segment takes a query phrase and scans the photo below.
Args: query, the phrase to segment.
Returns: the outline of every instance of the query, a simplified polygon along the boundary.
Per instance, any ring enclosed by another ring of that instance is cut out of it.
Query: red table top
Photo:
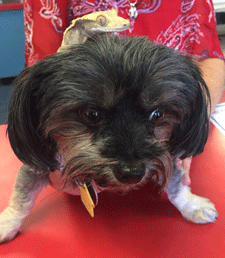
[[[35,206],[22,227],[20,233],[13,241],[0,245],[0,258],[24,258],[67,257],[92,258],[111,257],[128,258],[139,257],[143,258],[152,257],[174,258],[187,257],[195,258],[204,257],[217,258],[224,257],[225,244],[225,145],[225,137],[218,129],[211,125],[210,135],[204,151],[200,156],[194,158],[191,169],[192,192],[210,199],[215,205],[220,216],[215,224],[197,225],[185,220],[167,199],[165,194],[158,195],[147,187],[124,196],[104,192],[99,194],[99,203],[95,210],[95,217],[91,218],[85,209],[78,196],[73,196],[57,191],[49,186],[41,192],[36,201]],[[0,162],[0,212],[6,207],[10,196],[17,172],[21,164],[13,153],[5,134],[6,126],[2,125],[0,129]]]

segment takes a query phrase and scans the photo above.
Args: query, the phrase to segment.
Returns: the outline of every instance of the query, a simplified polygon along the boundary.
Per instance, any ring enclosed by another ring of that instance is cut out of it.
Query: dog
[[[108,190],[123,193],[139,189],[152,181],[166,191],[169,199],[187,220],[200,224],[215,222],[218,215],[214,205],[207,199],[192,194],[189,187],[182,184],[184,170],[176,165],[176,158],[184,159],[201,153],[207,140],[209,128],[208,110],[210,105],[210,98],[208,89],[195,62],[188,56],[165,46],[154,44],[144,37],[121,37],[110,35],[95,35],[81,44],[72,45],[67,51],[54,54],[26,69],[18,76],[9,106],[8,123],[8,135],[13,151],[24,164],[19,171],[9,205],[0,216],[0,242],[9,241],[15,237],[23,221],[29,215],[35,199],[43,187],[49,184],[51,175],[59,170],[64,181],[64,187],[69,186],[76,188],[78,182],[94,183],[99,190]]]

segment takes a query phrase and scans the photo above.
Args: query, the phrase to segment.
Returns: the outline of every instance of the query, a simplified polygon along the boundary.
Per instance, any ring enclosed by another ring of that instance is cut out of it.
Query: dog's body
[[[14,152],[24,164],[19,172],[9,206],[0,216],[0,242],[8,241],[16,235],[24,219],[29,213],[36,197],[43,187],[49,183],[49,175],[55,171],[61,171],[65,186],[76,187],[78,181],[89,182],[93,181],[101,190],[108,189],[123,193],[147,185],[149,181],[153,180],[166,190],[170,200],[188,220],[198,223],[214,222],[217,216],[214,206],[210,201],[192,194],[189,188],[182,183],[183,170],[176,167],[175,159],[193,156],[202,152],[208,136],[208,124],[207,105],[209,101],[208,91],[196,65],[188,58],[167,47],[153,44],[144,38],[119,38],[115,36],[103,36],[97,35],[84,43],[73,46],[67,51],[53,55],[23,71],[17,80],[15,89],[10,103],[8,121],[8,135]]]

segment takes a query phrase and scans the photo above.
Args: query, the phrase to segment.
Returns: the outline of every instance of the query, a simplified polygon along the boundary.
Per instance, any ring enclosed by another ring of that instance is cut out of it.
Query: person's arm
[[[202,75],[208,87],[211,99],[211,105],[210,116],[213,111],[218,103],[222,95],[224,89],[225,75],[225,64],[223,60],[218,58],[207,58],[197,63],[199,67],[202,72]]]
[[[212,113],[219,101],[222,95],[224,89],[225,75],[225,64],[223,60],[216,58],[208,58],[204,60],[197,63],[202,72],[202,75],[208,87],[211,99],[211,109],[209,110],[210,114]],[[178,166],[182,166],[183,170],[184,169],[185,173],[183,177],[183,184],[188,186],[191,182],[189,174],[191,165],[192,158],[187,158],[183,160],[180,160],[177,162]]]

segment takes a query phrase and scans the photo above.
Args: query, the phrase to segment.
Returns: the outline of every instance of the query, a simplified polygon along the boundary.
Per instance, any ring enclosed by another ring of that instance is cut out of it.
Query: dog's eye
[[[163,110],[157,109],[155,110],[151,113],[151,114],[149,118],[149,121],[153,123],[154,124],[161,122],[165,116],[165,111]]]
[[[80,115],[85,122],[90,124],[94,124],[98,123],[101,119],[101,112],[99,110],[92,108],[85,108],[80,111]]]

